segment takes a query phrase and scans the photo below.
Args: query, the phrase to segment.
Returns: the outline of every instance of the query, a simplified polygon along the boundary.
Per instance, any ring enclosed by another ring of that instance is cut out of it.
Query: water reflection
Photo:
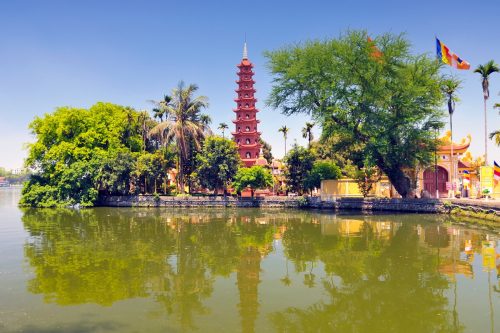
[[[334,216],[329,214],[291,211],[239,210],[183,210],[111,209],[100,208],[89,210],[25,210],[22,220],[30,236],[25,245],[25,256],[35,274],[27,286],[30,292],[43,295],[45,302],[63,305],[75,305],[89,303],[111,306],[118,301],[139,298],[151,299],[162,308],[163,313],[181,329],[190,330],[205,328],[198,323],[218,310],[208,300],[220,297],[215,291],[216,280],[223,280],[228,289],[236,284],[238,302],[234,305],[239,316],[240,330],[250,332],[273,329],[280,332],[329,331],[352,332],[458,332],[465,330],[457,311],[457,276],[474,279],[474,258],[481,257],[482,269],[500,275],[500,265],[496,239],[484,232],[435,223],[438,217],[427,215],[375,216]],[[268,300],[267,295],[271,290],[274,295],[293,295],[301,288],[319,290],[317,298],[290,306],[278,299]],[[490,328],[494,328],[494,304],[499,299],[490,293]],[[275,272],[279,277],[279,283],[270,288],[265,285]],[[284,263],[263,266],[264,262],[277,257]],[[488,289],[499,293],[499,285]],[[488,286],[499,276],[493,274]],[[229,331],[239,330],[228,326]]]

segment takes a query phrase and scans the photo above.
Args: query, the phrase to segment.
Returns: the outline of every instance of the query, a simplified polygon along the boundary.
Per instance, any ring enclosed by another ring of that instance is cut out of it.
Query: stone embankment
[[[248,198],[241,198],[214,196],[199,197],[197,196],[173,197],[169,196],[146,196],[141,195],[137,196],[108,196],[101,199],[98,205],[112,207],[236,207],[249,208],[253,207],[272,208],[300,208],[301,198],[285,197],[278,197]]]
[[[444,212],[448,214],[490,221],[493,226],[500,226],[500,202],[495,200],[485,200],[463,199],[442,199]]]
[[[251,207],[274,208],[307,208],[341,210],[388,211],[430,213],[445,213],[457,208],[474,211],[500,215],[500,202],[493,200],[453,199],[398,199],[376,198],[342,198],[323,200],[319,197],[289,197],[275,196],[256,198],[241,198],[213,196],[200,197],[194,196],[177,197],[165,196],[107,196],[102,198],[99,203],[100,206],[121,207]]]

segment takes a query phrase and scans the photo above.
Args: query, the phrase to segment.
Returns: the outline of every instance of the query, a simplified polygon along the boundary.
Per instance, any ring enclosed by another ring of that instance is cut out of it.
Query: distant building
[[[5,177],[0,177],[0,187],[9,187],[10,185],[10,184],[6,179]]]

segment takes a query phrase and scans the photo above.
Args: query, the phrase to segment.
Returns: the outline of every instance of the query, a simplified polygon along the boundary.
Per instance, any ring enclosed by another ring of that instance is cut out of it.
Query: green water
[[[302,332],[500,332],[500,253],[498,232],[473,229],[451,223],[443,216],[421,215],[334,215],[330,213],[287,210],[220,209],[192,210],[104,208],[77,211],[67,210],[21,210],[16,206],[20,191],[1,190],[0,198],[0,332],[7,332]]]

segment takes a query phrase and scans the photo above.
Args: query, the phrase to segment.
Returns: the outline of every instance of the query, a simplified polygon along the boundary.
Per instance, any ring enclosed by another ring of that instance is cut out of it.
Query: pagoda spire
[[[245,39],[243,50],[243,55],[242,59],[244,60],[248,60],[248,57],[247,44]]]

